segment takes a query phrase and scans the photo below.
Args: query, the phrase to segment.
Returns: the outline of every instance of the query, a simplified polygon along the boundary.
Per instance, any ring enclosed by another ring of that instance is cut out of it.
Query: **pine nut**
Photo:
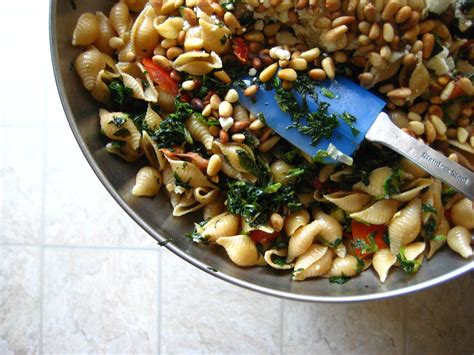
[[[195,82],[192,80],[187,80],[182,83],[182,88],[187,91],[192,91],[195,87]]]
[[[183,49],[179,47],[171,47],[166,50],[166,56],[169,60],[173,60],[183,53]]]
[[[264,35],[268,37],[272,37],[276,35],[281,26],[281,23],[279,22],[275,22],[277,23],[273,23],[266,26],[265,27],[263,30]]]
[[[112,37],[109,41],[109,46],[114,49],[119,49],[123,48],[125,44],[123,40],[119,37]]]
[[[383,46],[380,50],[380,56],[387,61],[391,58],[392,54],[392,52],[389,46]]]
[[[416,39],[419,33],[419,27],[416,23],[415,25],[407,29],[403,35],[403,39],[411,43],[415,42]]]
[[[259,80],[263,82],[266,82],[272,79],[278,68],[278,63],[273,63],[262,71],[259,76]]]
[[[225,96],[224,100],[230,103],[235,103],[239,100],[239,96],[238,92],[234,89],[229,89]]]
[[[288,69],[283,69],[279,71],[278,76],[280,79],[290,81],[295,81],[297,78],[297,74],[295,70],[290,68],[286,68]]]
[[[408,124],[409,128],[417,135],[419,136],[423,135],[424,131],[425,131],[425,127],[423,123],[419,121],[410,121]]]
[[[256,94],[259,88],[257,84],[256,86],[255,84],[250,86],[244,90],[244,95],[247,96],[252,96]]]
[[[394,30],[392,25],[389,23],[385,23],[383,26],[383,37],[385,41],[389,43],[393,41],[395,36]]]
[[[259,119],[255,119],[251,124],[250,123],[249,130],[255,131],[260,129],[264,127],[265,127],[265,125],[263,121]]]
[[[410,53],[416,54],[423,49],[423,42],[420,40],[418,40],[414,42],[410,51],[412,52]]]
[[[448,160],[449,159],[455,162],[459,162],[459,159],[457,154],[456,153],[452,153],[448,156]]]
[[[244,33],[244,37],[247,41],[256,42],[263,42],[265,38],[263,33],[259,31],[252,31],[245,34]]]
[[[442,122],[441,118],[435,115],[431,115],[430,118],[430,119],[434,126],[436,130],[439,135],[444,135],[446,132],[447,128],[443,121]]]
[[[337,27],[341,25],[348,25],[355,21],[357,19],[353,16],[340,16],[333,20],[332,25],[333,28]]]
[[[372,4],[370,3],[366,5],[363,10],[365,17],[367,21],[372,22],[375,20],[377,13],[377,11],[376,7]]]
[[[424,121],[425,125],[425,139],[426,143],[430,144],[435,140],[436,136],[436,130],[434,126],[431,121],[427,120]]]
[[[463,127],[458,127],[456,132],[458,141],[461,143],[465,143],[467,141],[469,134],[469,132]]]
[[[213,73],[213,75],[217,78],[223,82],[227,84],[230,84],[232,81],[228,74],[223,70],[220,70]]]
[[[428,108],[429,104],[428,102],[424,101],[423,101],[416,104],[412,105],[409,109],[410,112],[414,112],[420,115],[424,114]]]
[[[391,19],[397,12],[400,8],[400,2],[397,0],[390,0],[384,8],[381,16],[384,21],[387,21]]]
[[[451,95],[455,87],[455,84],[453,80],[446,85],[440,96],[441,100],[443,101],[447,101]]]
[[[264,142],[259,145],[258,148],[259,151],[264,153],[270,150],[279,142],[280,138],[280,136],[276,135],[274,135]]]
[[[205,118],[206,117],[210,116],[212,109],[211,105],[209,104],[205,106],[202,112],[202,114]]]
[[[222,160],[220,156],[216,154],[213,154],[209,160],[209,161],[206,172],[208,176],[212,177],[217,175],[221,169],[222,167]]]
[[[421,122],[422,118],[420,115],[415,112],[409,112],[407,116],[410,121],[416,121]]]
[[[241,28],[241,24],[240,23],[233,13],[229,12],[226,12],[224,15],[224,23],[229,27],[232,29],[237,29]]]
[[[326,10],[330,11],[330,12],[339,10],[339,9],[341,5],[341,1],[339,0],[326,0],[325,2],[325,6]]]
[[[380,69],[386,66],[386,62],[379,54],[375,52],[371,52],[369,55],[369,62],[376,68],[380,68]]]
[[[394,89],[394,85],[389,83],[387,84],[385,84],[379,87],[379,92],[383,94],[385,94]]]
[[[410,95],[411,97],[412,91],[408,88],[396,88],[398,89],[391,90],[391,91],[387,93],[387,97],[391,98],[392,99],[407,99]]]
[[[222,101],[219,105],[218,112],[219,110],[219,116],[222,117],[229,117],[232,115],[233,111],[233,107],[230,103],[226,101]]]
[[[306,70],[307,66],[307,63],[305,59],[301,58],[294,58],[296,59],[291,59],[289,64],[290,68],[294,69],[299,71]]]
[[[233,141],[239,143],[243,143],[245,140],[245,135],[241,133],[235,133],[237,134],[233,134],[231,137]]]
[[[411,16],[412,12],[412,9],[408,6],[402,6],[398,11],[395,16],[395,22],[399,24],[404,22],[408,20]]]
[[[415,63],[416,59],[416,56],[412,53],[407,53],[403,58],[403,65],[409,66]]]
[[[215,137],[218,137],[219,135],[220,128],[217,126],[209,126],[209,130],[208,128],[210,134]]]
[[[166,70],[171,70],[172,68],[172,64],[170,60],[164,56],[162,55],[154,55],[152,59],[155,64]]]
[[[284,220],[282,216],[278,213],[273,213],[270,218],[270,223],[276,232],[280,232],[282,229],[284,224]]]
[[[370,29],[368,36],[369,39],[374,40],[378,38],[380,34],[380,28],[378,24],[377,23],[373,23]]]
[[[370,23],[366,21],[363,21],[358,24],[359,33],[360,32],[367,35],[369,33],[371,25]]]
[[[328,78],[333,79],[335,78],[335,66],[334,62],[331,57],[327,57],[322,60],[321,65],[326,74]]]
[[[238,133],[242,131],[250,126],[250,121],[235,121],[233,125],[230,130],[233,133]]]
[[[311,79],[319,81],[324,81],[326,78],[326,72],[322,69],[311,69],[308,73]]]
[[[471,96],[473,95],[474,87],[469,78],[465,77],[461,77],[457,82],[457,83],[463,92],[468,95]]]
[[[219,140],[224,144],[226,144],[228,142],[229,138],[229,136],[227,132],[223,129],[222,128],[219,132]]]
[[[328,31],[325,35],[325,40],[329,42],[335,42],[341,38],[342,38],[344,34],[348,31],[348,27],[346,25],[342,25]]]
[[[218,110],[221,103],[221,100],[217,94],[213,94],[210,99],[210,105],[212,110]]]
[[[358,77],[359,80],[363,86],[368,88],[372,86],[374,81],[374,77],[372,73],[368,72],[364,72],[366,73],[361,73]]]
[[[473,147],[474,149],[474,136],[471,136],[469,140],[471,147]]]
[[[188,23],[192,26],[198,25],[197,24],[197,17],[193,10],[192,9],[188,7],[184,7],[183,10],[183,15]]]
[[[320,53],[321,53],[319,48],[316,47],[301,53],[301,58],[305,59],[308,63],[313,61],[319,57]]]
[[[200,38],[196,38],[193,37],[185,39],[184,44],[185,51],[199,50],[203,47],[204,43],[204,41]]]

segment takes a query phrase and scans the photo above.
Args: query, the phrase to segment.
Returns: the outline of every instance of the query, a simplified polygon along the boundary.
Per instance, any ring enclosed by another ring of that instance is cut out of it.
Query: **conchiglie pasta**
[[[346,212],[351,213],[360,211],[370,200],[371,196],[367,194],[358,192],[348,192],[340,191],[329,194],[323,195],[324,198]]]
[[[400,248],[410,243],[417,237],[420,232],[421,226],[421,199],[415,199],[406,206],[393,217],[389,224],[388,233],[389,231],[390,249],[393,255],[398,255]]]
[[[455,225],[462,226],[468,229],[474,229],[474,211],[473,202],[466,198],[464,198],[459,201],[452,206],[451,211],[451,216],[453,221]]]
[[[308,211],[303,209],[302,210],[296,211],[287,216],[284,221],[284,230],[286,234],[286,235],[290,236],[294,234],[298,228],[299,228],[308,224],[310,219],[310,216]]]
[[[287,262],[292,262],[297,256],[301,255],[307,251],[320,231],[322,226],[320,221],[316,220],[308,224],[297,229],[295,233],[292,235],[290,237],[288,248]]]
[[[384,283],[388,275],[389,269],[395,264],[397,260],[396,256],[391,253],[389,249],[381,249],[375,253],[372,260],[372,264],[375,270],[379,276],[380,281]]]
[[[414,260],[423,253],[426,247],[426,243],[424,242],[414,242],[404,247],[404,255],[407,260]]]
[[[259,254],[254,241],[249,237],[245,235],[235,235],[237,236],[226,237],[222,237],[217,239],[216,243],[224,247],[231,261],[240,266],[253,266],[258,264],[259,260]]]
[[[98,49],[92,46],[78,56],[75,61],[75,67],[76,71],[82,80],[83,84],[86,89],[90,91],[94,89],[96,82],[98,76],[101,71],[106,68],[106,59]]]
[[[134,23],[131,32],[131,40],[136,54],[145,57],[150,55],[153,51],[159,41],[159,34],[155,29],[153,25],[154,18],[156,17],[154,10],[151,6],[146,6]]]
[[[212,218],[207,222],[198,230],[203,237],[208,241],[212,243],[216,242],[219,238],[223,237],[227,237],[235,235],[238,231],[240,223],[240,217],[226,212],[216,216]]]
[[[106,144],[106,150],[108,153],[116,155],[120,157],[124,160],[128,162],[133,162],[138,160],[142,155],[140,151],[132,148],[130,144],[122,141],[114,141]]]
[[[359,212],[350,214],[350,217],[357,220],[365,223],[374,224],[386,224],[393,216],[396,212],[400,202],[393,200],[382,200],[376,202],[368,208],[363,210]]]
[[[326,246],[316,244],[312,244],[307,251],[296,259],[293,275],[293,279],[296,280],[301,281],[311,277],[315,277],[320,276],[324,274],[328,271],[331,266],[332,256],[333,258],[333,252]]]
[[[271,164],[270,169],[273,180],[282,184],[283,185],[285,185],[292,179],[288,178],[288,172],[293,167],[282,160],[278,160]]]
[[[99,34],[99,25],[95,15],[91,13],[83,13],[79,18],[73,33],[72,45],[77,46],[87,46],[93,44],[96,40]]]
[[[209,204],[216,198],[219,193],[219,191],[215,189],[206,188],[200,187],[198,187],[194,189],[193,193],[195,200],[204,205],[208,205]]]
[[[190,133],[193,138],[194,139],[200,142],[204,145],[206,149],[211,150],[213,145],[213,140],[214,140],[213,136],[209,133],[208,126],[202,123],[192,116],[186,121],[186,127]]]
[[[327,277],[339,277],[343,276],[350,277],[357,275],[362,269],[358,259],[352,255],[346,255],[346,258],[335,257],[332,262],[330,269],[322,276]]]
[[[275,269],[284,270],[292,269],[294,266],[294,264],[290,263],[289,264],[285,262],[284,261],[287,255],[287,249],[281,249],[277,250],[275,249],[271,249],[266,251],[264,255],[264,259],[269,266]],[[278,261],[275,260],[277,259]]]
[[[403,158],[400,162],[402,168],[405,173],[409,174],[415,178],[418,178],[427,177],[429,174],[424,170],[407,159]]]
[[[462,226],[456,226],[449,231],[447,235],[447,242],[449,247],[460,255],[465,258],[471,257],[473,253],[472,248],[470,245],[471,241],[471,235],[468,229]]]
[[[201,204],[194,199],[193,195],[189,195],[185,194],[181,195],[177,195],[173,192],[169,192],[170,196],[175,196],[170,198],[173,206],[173,216],[179,217],[198,210],[202,209],[205,205]]]
[[[140,133],[128,115],[120,112],[109,112],[104,109],[100,109],[99,113],[100,119],[100,125],[102,130],[107,137],[113,140],[123,141],[129,144],[135,151],[140,147],[140,143],[141,137]]]
[[[172,169],[174,174],[184,183],[189,185],[193,187],[206,187],[213,188],[214,186],[206,177],[200,170],[200,169],[193,164],[185,161],[180,160],[176,160],[168,158],[168,161]]]
[[[432,180],[425,178],[419,178],[407,184],[402,188],[403,192],[398,194],[392,195],[391,198],[398,201],[403,202],[407,202],[413,199],[424,189],[432,184]]]
[[[99,30],[98,35],[94,43],[98,50],[111,56],[114,52],[114,50],[109,44],[111,39],[116,36],[116,33],[110,24],[109,19],[101,12],[97,12],[96,15]]]
[[[225,208],[225,199],[222,193],[219,193],[215,200],[205,206],[203,210],[203,216],[204,220],[206,220],[216,216],[224,212]]]
[[[158,145],[156,143],[149,135],[147,131],[143,131],[142,134],[141,147],[147,158],[150,164],[154,167],[159,170],[163,170],[166,164],[166,160],[163,153],[159,149]]]
[[[327,243],[333,247],[337,242],[342,240],[342,227],[338,221],[333,217],[318,210],[314,215],[314,219],[320,222],[320,231],[318,237],[318,239],[325,243]]]
[[[161,37],[168,39],[177,39],[179,34],[182,29],[184,25],[184,20],[180,17],[170,17],[167,19],[162,23],[156,26],[155,24],[155,28],[157,32],[158,32]]]
[[[365,185],[363,182],[359,182],[353,186],[354,189],[365,192],[375,197],[379,197],[384,195],[384,184],[388,177],[389,178],[392,173],[392,169],[388,167],[382,167],[372,171],[369,177],[369,185]]]
[[[226,26],[220,26],[212,24],[200,19],[199,24],[201,27],[201,37],[204,42],[204,47],[207,51],[211,52],[212,51],[218,54],[223,53],[229,46],[230,42],[228,39],[232,33]],[[220,40],[225,37],[225,40]]]
[[[131,26],[131,21],[132,21],[127,4],[123,0],[116,3],[112,8],[109,15],[109,20],[111,25],[117,33],[118,33],[119,37],[123,39],[126,33]]]
[[[429,240],[429,248],[427,254],[427,258],[430,259],[446,242],[446,237],[448,232],[450,228],[449,223],[447,219],[443,213],[440,219],[436,230],[434,234],[434,238]]]
[[[137,174],[136,178],[136,182],[131,193],[136,196],[153,196],[157,195],[160,189],[162,181],[161,176],[158,170],[152,167],[147,166],[140,169]]]
[[[135,12],[139,12],[143,10],[144,6],[148,3],[148,0],[125,0],[125,2],[131,11]]]
[[[160,123],[161,125],[162,120],[161,116],[154,110],[153,109],[149,103],[144,119],[144,121],[146,125],[150,130],[154,131],[159,128]]]

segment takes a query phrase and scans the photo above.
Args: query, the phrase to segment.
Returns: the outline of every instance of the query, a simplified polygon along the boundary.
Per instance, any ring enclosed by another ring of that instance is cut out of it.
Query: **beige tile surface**
[[[276,354],[280,352],[281,340],[281,300],[259,294],[239,288],[212,277],[197,269],[163,248],[161,264],[162,269],[161,294],[161,350],[163,354],[210,353],[235,354]]]
[[[158,343],[157,313],[158,309],[158,253],[154,251],[122,251],[114,250],[45,248],[44,256],[43,342],[42,346],[44,353],[50,354],[79,352],[86,353],[153,353],[157,351]]]
[[[40,333],[40,249],[35,247],[8,247],[0,245],[0,354],[34,354],[39,352]]]

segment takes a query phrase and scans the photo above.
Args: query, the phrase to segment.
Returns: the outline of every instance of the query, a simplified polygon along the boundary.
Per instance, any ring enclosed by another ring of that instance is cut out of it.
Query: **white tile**
[[[27,247],[10,247],[0,246],[0,354],[15,353],[22,354],[33,354],[38,352],[39,348],[40,322],[40,252],[39,248]]]
[[[58,91],[56,85],[52,67],[51,63],[45,67],[46,99],[46,120],[48,127],[52,127],[56,126],[63,127],[68,127],[67,121],[61,102]]]
[[[57,128],[48,130],[46,147],[47,161],[45,205],[45,243],[56,245],[109,246],[149,247],[156,247],[156,242],[131,219],[113,199],[98,179],[82,154],[69,127]]]
[[[13,128],[9,127],[0,129],[1,146],[0,157],[0,224],[0,243],[23,243],[34,244],[40,242],[40,234],[42,211],[43,163],[44,133],[42,127]]]
[[[403,306],[401,301],[396,299],[391,299],[382,301],[362,303],[344,304],[300,303],[300,302],[284,301],[284,334],[283,338],[284,342],[283,353],[290,354],[401,354],[403,347]]]
[[[153,353],[157,351],[158,345],[157,313],[158,309],[158,253],[154,251],[130,251],[77,249],[71,250],[56,248],[45,248],[44,257],[43,351],[48,354],[67,353]]]
[[[473,330],[474,318],[473,298],[474,292],[474,274],[461,277],[451,282],[406,297],[405,344],[405,354],[472,354],[474,350],[474,334]]]
[[[49,0],[22,0],[20,1],[7,1],[2,3],[2,13],[47,13],[49,8]]]
[[[163,248],[162,252],[161,315],[161,350],[163,354],[212,353],[239,354],[272,354],[279,353],[280,347],[280,336],[281,300],[255,293],[221,281],[195,268]]]
[[[3,12],[3,6],[0,18],[0,33],[6,33],[11,35],[2,36],[2,46],[10,55],[3,55],[0,61],[2,69],[2,78],[3,86],[8,85],[8,90],[1,94],[5,100],[0,106],[0,125],[16,126],[41,125],[45,118],[45,73],[44,66],[50,61],[48,41],[48,22],[45,14],[31,13],[8,14]]]

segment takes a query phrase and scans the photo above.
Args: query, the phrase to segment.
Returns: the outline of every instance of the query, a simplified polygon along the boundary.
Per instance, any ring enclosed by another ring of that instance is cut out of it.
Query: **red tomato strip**
[[[146,70],[149,74],[151,78],[159,87],[161,89],[171,94],[176,95],[179,93],[178,83],[171,78],[169,72],[159,66],[153,62],[151,58],[143,58],[143,64]]]

